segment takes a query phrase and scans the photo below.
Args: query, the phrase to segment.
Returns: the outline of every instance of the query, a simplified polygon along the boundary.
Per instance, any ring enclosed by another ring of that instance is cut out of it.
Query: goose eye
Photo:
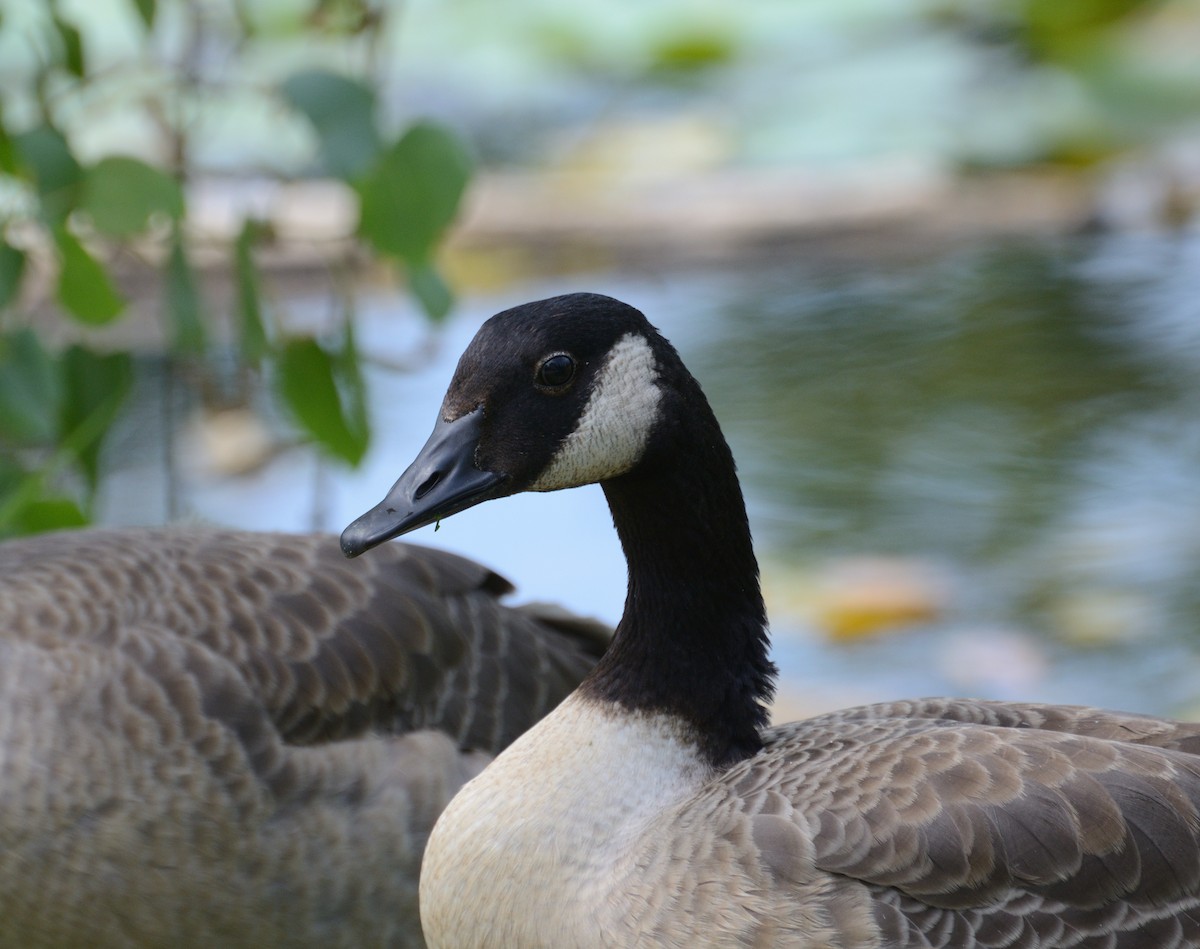
[[[575,373],[575,362],[572,357],[566,354],[556,354],[544,360],[538,368],[535,378],[537,384],[548,387],[561,387],[570,382]]]

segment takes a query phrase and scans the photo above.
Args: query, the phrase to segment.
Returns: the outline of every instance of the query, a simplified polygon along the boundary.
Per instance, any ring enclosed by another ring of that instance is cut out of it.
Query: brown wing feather
[[[779,846],[761,856],[776,878],[804,877],[799,861],[865,893],[886,947],[1015,947],[1082,946],[1159,949],[1200,945],[1200,758],[1195,755],[1200,726],[1094,709],[932,699],[847,710],[770,730],[766,754],[750,760],[729,776],[749,813],[787,817],[811,836],[811,851],[795,847],[795,867],[782,866]],[[786,837],[775,831],[762,837],[772,842]]]
[[[9,636],[48,648],[87,644],[142,651],[146,659],[192,650],[189,664],[216,663],[244,681],[287,743],[302,744],[349,737],[366,732],[399,733],[429,726],[449,732],[465,748],[497,752],[570,692],[602,652],[606,637],[597,625],[578,619],[548,621],[533,611],[502,606],[499,598],[512,590],[509,582],[479,564],[444,552],[399,544],[387,545],[371,557],[347,562],[333,536],[243,532],[199,527],[156,530],[94,530],[41,536],[0,544],[0,626]]]

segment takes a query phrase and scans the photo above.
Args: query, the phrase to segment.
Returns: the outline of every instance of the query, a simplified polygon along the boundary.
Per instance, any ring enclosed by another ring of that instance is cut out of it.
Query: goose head
[[[711,764],[724,764],[757,751],[774,680],[756,560],[733,457],[704,394],[669,342],[636,309],[607,296],[571,294],[520,306],[497,315],[483,325],[457,365],[431,438],[381,502],[348,526],[342,535],[343,552],[353,557],[393,537],[487,501],[524,491],[548,491],[601,483],[628,566],[625,609],[609,649],[580,689],[608,706],[667,715],[682,726]]]
[[[644,464],[670,390],[660,369],[679,358],[639,311],[615,299],[596,294],[576,293],[527,304],[497,314],[484,324],[458,362],[431,437],[381,502],[346,528],[341,537],[343,552],[353,557],[389,539],[489,500],[525,491],[548,491],[613,480]]]

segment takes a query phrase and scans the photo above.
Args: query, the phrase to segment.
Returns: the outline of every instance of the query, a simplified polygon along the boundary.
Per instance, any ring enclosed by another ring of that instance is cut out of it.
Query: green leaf
[[[28,471],[21,467],[14,459],[0,456],[0,537],[28,534],[54,529],[83,526],[89,520],[75,500],[49,492],[48,485],[51,469]]]
[[[85,171],[81,208],[88,213],[97,229],[112,236],[125,237],[144,231],[154,214],[162,214],[174,220],[180,219],[184,213],[183,192],[176,180],[158,169],[132,157],[117,156],[104,159]]]
[[[436,269],[426,263],[408,267],[408,287],[432,321],[439,322],[447,316],[453,304],[453,295],[450,289]]]
[[[81,32],[75,27],[56,14],[51,18],[58,35],[62,46],[63,64],[68,71],[79,78],[83,78],[86,71],[84,52]]]
[[[60,256],[60,267],[57,298],[60,304],[79,321],[91,325],[104,325],[115,319],[124,310],[125,302],[117,293],[106,271],[65,227],[61,225],[53,229]]]
[[[60,443],[73,453],[86,478],[90,494],[95,492],[99,474],[99,458],[102,444],[132,387],[133,379],[133,360],[128,352],[98,353],[77,344],[69,347],[62,355],[60,365],[63,395],[58,422],[61,434]]]
[[[455,216],[472,167],[471,160],[461,142],[449,131],[431,123],[419,123],[410,128],[391,148],[381,155],[359,187],[361,214],[358,232],[382,253],[400,257],[412,265],[424,264],[431,255],[435,245]]]
[[[267,338],[262,315],[261,297],[258,275],[252,256],[252,247],[262,228],[254,221],[247,219],[235,243],[235,266],[237,290],[237,314],[239,326],[239,338],[242,357],[249,363],[259,363],[268,350]]]
[[[50,495],[47,490],[47,473],[43,471],[26,471],[11,459],[0,457],[0,537],[26,535],[54,529],[82,526],[87,523],[87,517],[74,500],[57,495]]]
[[[19,249],[11,246],[0,237],[0,311],[8,306],[16,297],[18,293],[26,261],[26,254]]]
[[[367,445],[367,433],[347,417],[335,378],[334,360],[314,339],[306,337],[288,340],[278,358],[277,383],[280,396],[304,431],[329,453],[352,464],[357,464],[365,453]]]
[[[334,361],[335,380],[340,384],[340,389],[345,395],[347,416],[350,430],[361,434],[364,452],[369,440],[369,423],[368,404],[365,380],[362,374],[352,314],[347,314],[344,324],[344,333],[341,347]]]
[[[146,29],[149,30],[153,28],[156,11],[156,0],[133,0],[134,6],[142,21]]]
[[[165,309],[172,331],[172,350],[178,354],[198,354],[204,351],[206,344],[206,335],[201,313],[201,302],[193,272],[187,257],[181,232],[176,228],[173,237],[165,274]]]
[[[373,91],[361,83],[347,77],[321,70],[311,70],[293,74],[282,85],[282,93],[286,101],[310,120],[319,136],[321,158],[329,171],[345,179],[355,178],[368,168],[380,149],[380,139],[374,119],[375,100]]]
[[[16,535],[28,535],[51,531],[83,527],[91,521],[75,500],[62,496],[47,496],[33,499],[17,507],[11,514],[6,525],[0,525],[0,532],[8,525]]]
[[[44,125],[13,137],[13,143],[22,168],[27,177],[34,181],[41,201],[43,216],[51,223],[61,222],[77,206],[82,170],[63,135],[50,125]]]
[[[18,154],[15,143],[8,133],[5,123],[3,107],[4,103],[0,102],[0,172],[17,177],[20,171]]]
[[[676,26],[676,31],[660,39],[650,51],[650,73],[683,73],[698,72],[726,65],[734,59],[737,50],[732,31],[722,26],[689,24]]]
[[[57,416],[61,398],[59,375],[53,359],[32,330],[24,328],[0,337],[0,439],[25,444],[40,444],[52,441],[57,433]]]

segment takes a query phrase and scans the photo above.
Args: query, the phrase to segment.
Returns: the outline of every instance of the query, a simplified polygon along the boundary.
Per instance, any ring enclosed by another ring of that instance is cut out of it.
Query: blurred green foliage
[[[471,120],[473,141],[483,156],[498,163],[536,165],[589,148],[614,153],[610,130],[682,120],[693,128],[702,125],[715,147],[706,159],[744,167],[828,167],[834,163],[928,162],[930,167],[971,170],[1047,163],[1092,164],[1137,149],[1163,147],[1193,136],[1200,105],[1200,4],[1195,0],[846,0],[761,0],[748,4],[725,0],[661,0],[640,4],[614,4],[599,0],[515,0],[497,17],[489,0],[411,4],[406,23],[423,42],[411,45],[399,69],[400,82],[433,84]],[[682,153],[669,131],[661,133],[663,163]],[[483,96],[474,92],[481,67],[489,78]]]
[[[1014,6],[1013,11],[1017,18],[1017,31],[1026,46],[1033,52],[1048,59],[1066,60],[1095,43],[1101,41],[1110,28],[1119,26],[1132,16],[1143,14],[1160,5],[1160,0],[1087,0],[1083,2],[1065,2],[1061,0],[1020,0]]]
[[[1196,5],[1170,0],[933,0],[932,20],[965,36],[974,52],[1006,50],[1010,87],[1024,89],[1030,100],[1044,110],[1033,145],[1022,157],[1024,161],[1045,161],[1071,165],[1090,165],[1132,148],[1143,148],[1194,124],[1200,109],[1200,89],[1195,56],[1178,54],[1181,44],[1173,34],[1173,22],[1183,38],[1195,30]],[[994,162],[978,151],[972,164],[1006,164],[1004,156]],[[1061,97],[1060,114],[1054,122],[1054,99]]]
[[[132,357],[126,352],[98,353],[77,343],[52,354],[31,328],[21,327],[0,333],[0,463],[0,535],[86,524],[88,500],[94,495],[99,477],[99,454],[103,439],[116,417],[133,381]],[[63,474],[73,473],[79,490],[70,493],[62,488]]]
[[[198,119],[217,104],[233,108],[251,100],[270,113],[288,113],[311,130],[311,152],[303,168],[221,168],[220,172],[285,180],[298,174],[340,178],[356,202],[358,221],[340,263],[376,259],[400,268],[417,303],[432,320],[444,317],[452,305],[451,292],[435,268],[435,250],[455,217],[473,162],[454,134],[431,122],[383,123],[372,84],[378,47],[392,7],[363,0],[312,0],[262,5],[236,0],[116,0],[126,24],[88,19],[88,9],[56,1],[0,0],[0,47],[28,54],[0,67],[0,536],[85,523],[91,516],[102,468],[103,447],[134,380],[134,352],[110,330],[127,314],[120,262],[136,261],[157,271],[162,290],[160,313],[167,356],[181,370],[174,377],[203,389],[213,364],[232,350],[238,375],[264,375],[267,387],[301,434],[331,457],[356,465],[365,453],[370,433],[349,289],[340,300],[341,326],[323,334],[288,329],[268,296],[256,257],[275,237],[270,224],[246,212],[228,246],[216,249],[235,285],[228,313],[213,305],[195,263],[198,250],[187,185],[208,174]],[[90,140],[95,112],[140,120],[130,145],[98,147]],[[56,310],[75,331],[50,332]],[[337,69],[298,68],[315,60],[336,63]],[[286,62],[283,72],[262,69],[263,62]],[[112,54],[113,36],[124,37],[124,52]]]

